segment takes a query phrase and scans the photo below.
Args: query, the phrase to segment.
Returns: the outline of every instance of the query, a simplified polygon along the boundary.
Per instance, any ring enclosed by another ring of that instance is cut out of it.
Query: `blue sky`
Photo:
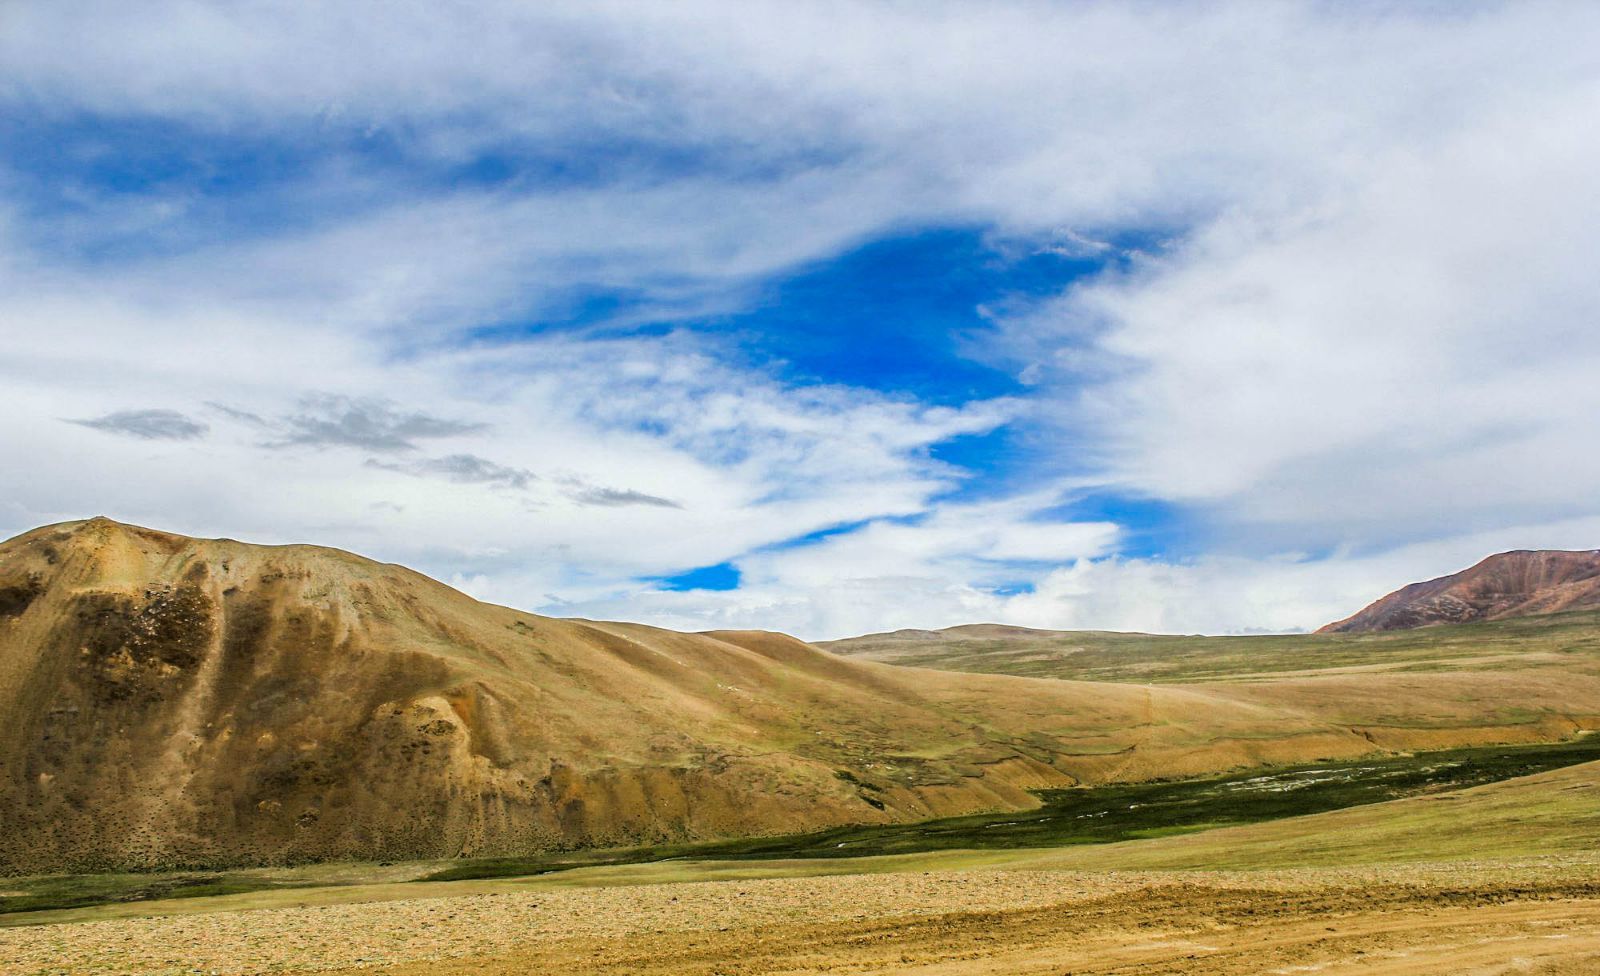
[[[99,513],[196,534],[333,544],[415,566],[484,598],[539,611],[691,627],[767,627],[816,638],[992,619],[1036,626],[1225,632],[1313,628],[1404,582],[1455,570],[1498,548],[1596,546],[1600,346],[1594,127],[1600,16],[1575,5],[1436,6],[1001,4],[989,7],[698,3],[397,8],[354,2],[238,7],[20,4],[0,16],[0,374],[10,402],[0,425],[0,532]]]

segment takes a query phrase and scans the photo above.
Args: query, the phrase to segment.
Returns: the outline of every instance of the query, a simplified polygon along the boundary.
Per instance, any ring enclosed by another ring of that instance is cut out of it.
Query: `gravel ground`
[[[862,946],[892,944],[897,930],[922,946],[973,942],[964,933],[1016,929],[1010,947],[1034,941],[1148,938],[1153,930],[1201,929],[1330,916],[1478,909],[1499,904],[1560,902],[1600,910],[1600,868],[1592,858],[1554,858],[1510,864],[1452,865],[1258,873],[1085,873],[997,870],[662,884],[631,887],[538,890],[321,906],[290,907],[0,929],[0,976],[56,974],[244,974],[317,971],[514,972],[559,965],[572,971],[719,971],[705,949],[721,944],[732,958],[748,962],[766,952],[777,966],[804,949],[806,970],[823,965],[817,947],[838,942],[828,957],[840,965]],[[938,920],[946,935],[930,934],[929,920]],[[697,947],[675,967],[664,962]]]

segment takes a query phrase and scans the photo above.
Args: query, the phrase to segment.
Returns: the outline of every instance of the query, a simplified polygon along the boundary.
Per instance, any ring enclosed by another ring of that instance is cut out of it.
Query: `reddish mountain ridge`
[[[1321,628],[1318,633],[1350,633],[1398,630],[1441,624],[1489,620],[1600,607],[1600,551],[1518,550],[1490,556],[1465,571],[1431,580],[1412,584],[1383,597],[1352,616]]]

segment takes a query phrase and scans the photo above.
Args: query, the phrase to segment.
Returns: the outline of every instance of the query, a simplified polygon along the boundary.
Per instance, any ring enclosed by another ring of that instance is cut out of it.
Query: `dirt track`
[[[325,972],[493,976],[512,973],[749,974],[913,972],[951,976],[997,972],[1022,974],[1473,973],[1600,973],[1600,872],[1592,862],[1467,869],[1451,867],[1223,874],[1093,874],[1017,871],[972,871],[534,891],[29,927],[0,931],[0,974]]]

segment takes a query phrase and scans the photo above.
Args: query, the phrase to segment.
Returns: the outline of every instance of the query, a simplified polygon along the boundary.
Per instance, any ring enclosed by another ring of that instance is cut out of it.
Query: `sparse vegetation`
[[[948,818],[914,824],[844,828],[804,835],[705,844],[648,846],[525,858],[472,859],[445,866],[421,862],[393,865],[325,865],[300,868],[154,874],[63,875],[5,880],[0,909],[10,923],[27,919],[27,913],[173,899],[196,899],[244,893],[281,893],[410,880],[438,882],[535,876],[630,866],[640,881],[847,871],[990,864],[965,852],[1006,852],[1048,862],[1054,849],[1166,837],[1354,807],[1407,796],[1441,793],[1600,759],[1600,737],[1588,736],[1566,743],[1526,747],[1490,747],[1249,772],[1222,777],[1042,792],[1043,807],[1027,813]],[[723,865],[708,875],[699,865]],[[806,860],[819,865],[809,870],[796,867]],[[738,863],[750,864],[748,873],[731,867]]]
[[[63,875],[23,879],[9,879],[0,883],[12,889],[0,895],[0,913],[6,914],[82,907],[113,902],[128,902],[180,898],[197,898],[264,890],[287,886],[240,873],[208,873],[152,874]]]

